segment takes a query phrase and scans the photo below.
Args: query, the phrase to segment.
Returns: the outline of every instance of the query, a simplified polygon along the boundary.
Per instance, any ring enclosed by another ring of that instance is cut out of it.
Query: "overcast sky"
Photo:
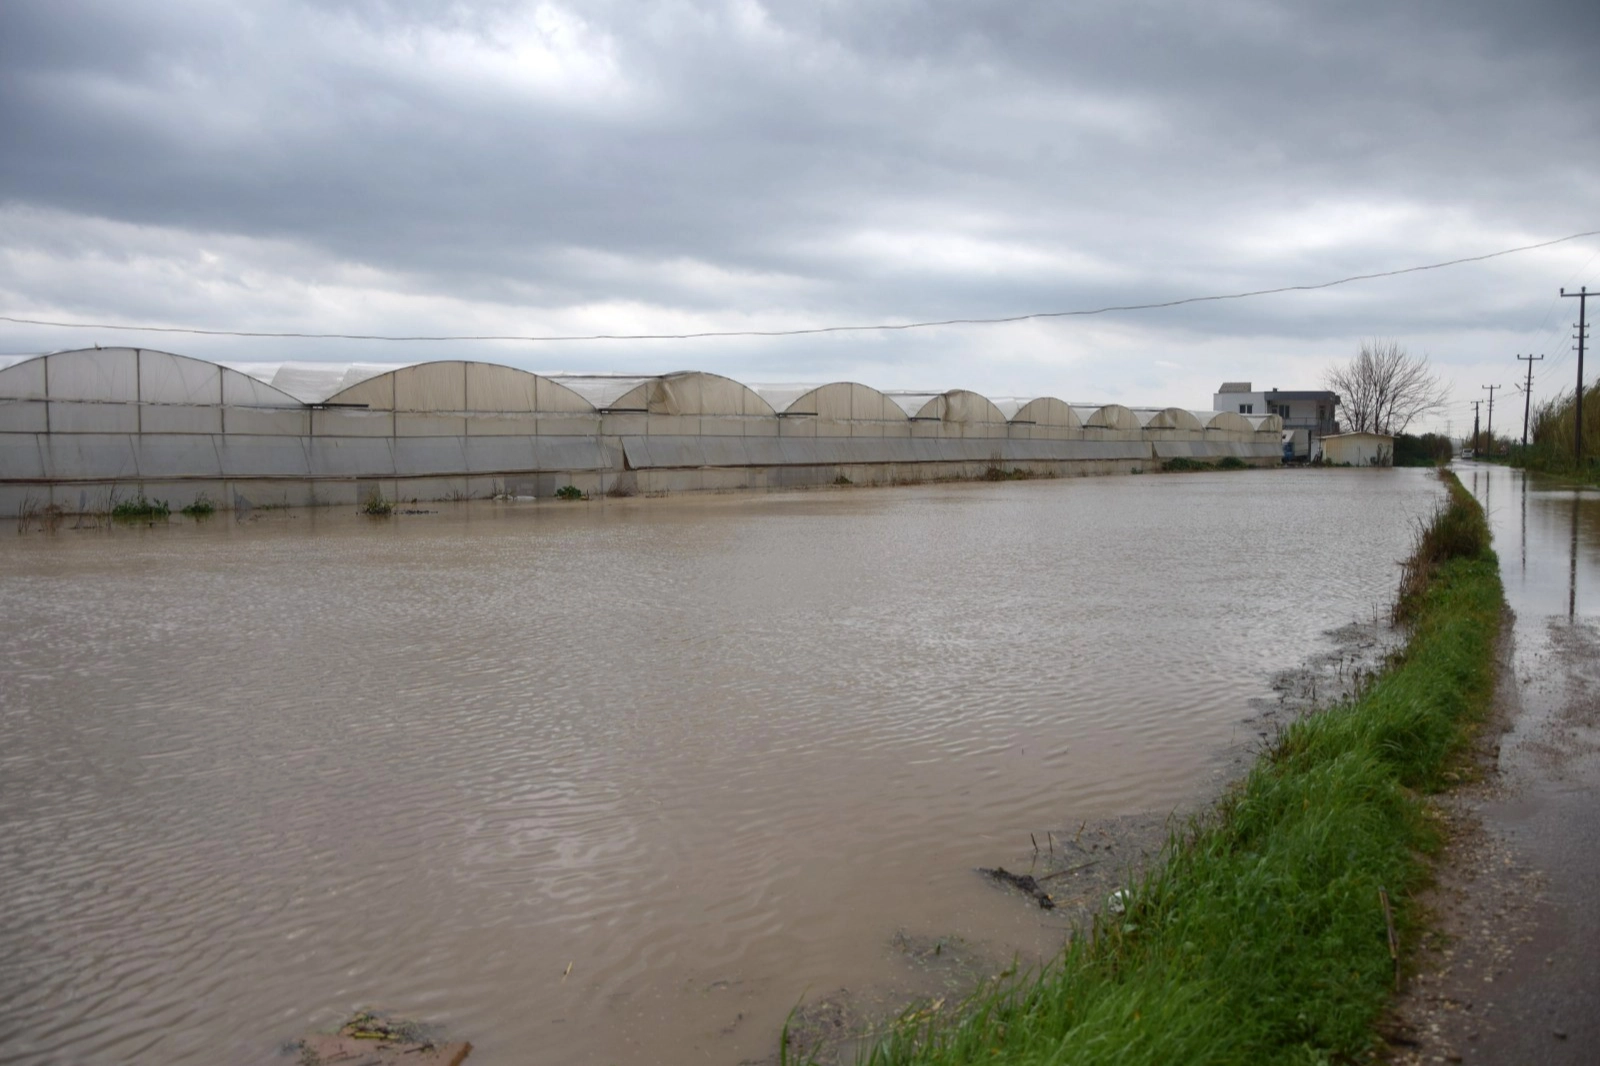
[[[1474,0],[1261,2],[807,0],[645,3],[3,0],[0,32],[0,314],[47,319],[267,331],[537,335],[793,328],[1071,310],[1314,282],[1468,256],[1600,228],[1600,4]],[[857,380],[882,388],[970,388],[984,393],[1206,408],[1221,380],[1312,389],[1366,337],[1390,338],[1429,357],[1455,388],[1454,430],[1471,425],[1470,400],[1519,377],[1515,354],[1544,353],[1534,396],[1572,385],[1575,305],[1556,290],[1600,283],[1600,239],[1588,238],[1500,259],[1310,293],[1019,324],[767,339],[516,344],[223,339],[0,325],[0,354],[123,342],[221,360],[407,361],[473,356],[543,370],[711,370],[751,382]]]

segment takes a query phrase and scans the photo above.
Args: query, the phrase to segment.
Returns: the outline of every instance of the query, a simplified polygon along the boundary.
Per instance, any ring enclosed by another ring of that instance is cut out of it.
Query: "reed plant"
[[[1400,977],[1404,945],[1422,921],[1412,895],[1426,882],[1429,855],[1441,842],[1427,802],[1489,704],[1503,597],[1482,509],[1446,470],[1449,500],[1419,538],[1415,608],[1406,614],[1409,638],[1390,665],[1357,698],[1293,722],[1214,808],[1174,834],[1161,861],[1075,936],[1061,956],[1039,973],[990,981],[954,1012],[909,1011],[863,1058],[875,1066],[923,1064],[1229,1064],[1350,1062],[1375,1050],[1374,1027]]]
[[[1576,454],[1577,403],[1573,392],[1565,392],[1538,405],[1531,413],[1530,443],[1525,447],[1514,445],[1508,448],[1510,465],[1594,483],[1600,483],[1600,392],[1585,390],[1582,430],[1583,456]]]

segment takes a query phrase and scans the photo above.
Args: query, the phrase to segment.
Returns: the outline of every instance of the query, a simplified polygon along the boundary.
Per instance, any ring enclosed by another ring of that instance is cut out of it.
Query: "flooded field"
[[[770,1057],[789,1009],[847,987],[869,997],[918,987],[916,944],[959,943],[975,958],[1034,960],[1059,948],[1064,922],[976,876],[975,866],[1026,867],[1033,846],[1091,820],[1191,806],[1211,796],[1253,733],[1251,701],[1272,698],[1272,677],[1329,648],[1328,630],[1384,612],[1414,527],[1441,493],[1428,472],[1312,469],[582,503],[432,505],[385,521],[332,512],[264,512],[159,526],[7,535],[0,543],[0,636],[0,1063],[286,1063],[282,1043],[366,1004],[423,1017],[476,1044],[471,1063],[736,1063]]]

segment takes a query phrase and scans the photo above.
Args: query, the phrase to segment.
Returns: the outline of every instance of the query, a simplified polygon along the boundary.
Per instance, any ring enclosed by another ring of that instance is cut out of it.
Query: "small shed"
[[[1322,452],[1324,461],[1329,464],[1359,466],[1393,466],[1394,436],[1369,432],[1351,432],[1322,437]]]

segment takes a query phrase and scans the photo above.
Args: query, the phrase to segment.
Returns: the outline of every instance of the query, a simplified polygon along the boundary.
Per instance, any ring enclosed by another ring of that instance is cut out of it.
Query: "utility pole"
[[[1564,287],[1560,290],[1561,297],[1574,297],[1580,299],[1580,319],[1577,325],[1577,350],[1578,354],[1577,377],[1575,396],[1575,460],[1581,467],[1583,460],[1582,436],[1583,420],[1582,408],[1583,394],[1583,361],[1587,331],[1586,322],[1586,304],[1587,296],[1600,294],[1588,294],[1586,286],[1582,286],[1579,293],[1573,294],[1566,293]]]
[[[1544,356],[1523,356],[1519,354],[1515,357],[1520,361],[1528,362],[1527,375],[1527,383],[1524,390],[1525,398],[1525,412],[1522,445],[1525,452],[1528,442],[1529,417],[1531,402],[1531,388],[1533,371],[1532,362],[1543,360]]]
[[[1481,445],[1479,429],[1479,411],[1481,400],[1470,401],[1474,408],[1474,421],[1473,444],[1474,458],[1476,458]]]
[[[1488,402],[1488,425],[1487,429],[1489,441],[1489,449],[1491,457],[1493,456],[1494,440],[1492,430],[1492,418],[1494,399],[1494,390],[1505,386],[1497,384],[1493,385],[1480,386],[1488,390],[1490,394]]]

